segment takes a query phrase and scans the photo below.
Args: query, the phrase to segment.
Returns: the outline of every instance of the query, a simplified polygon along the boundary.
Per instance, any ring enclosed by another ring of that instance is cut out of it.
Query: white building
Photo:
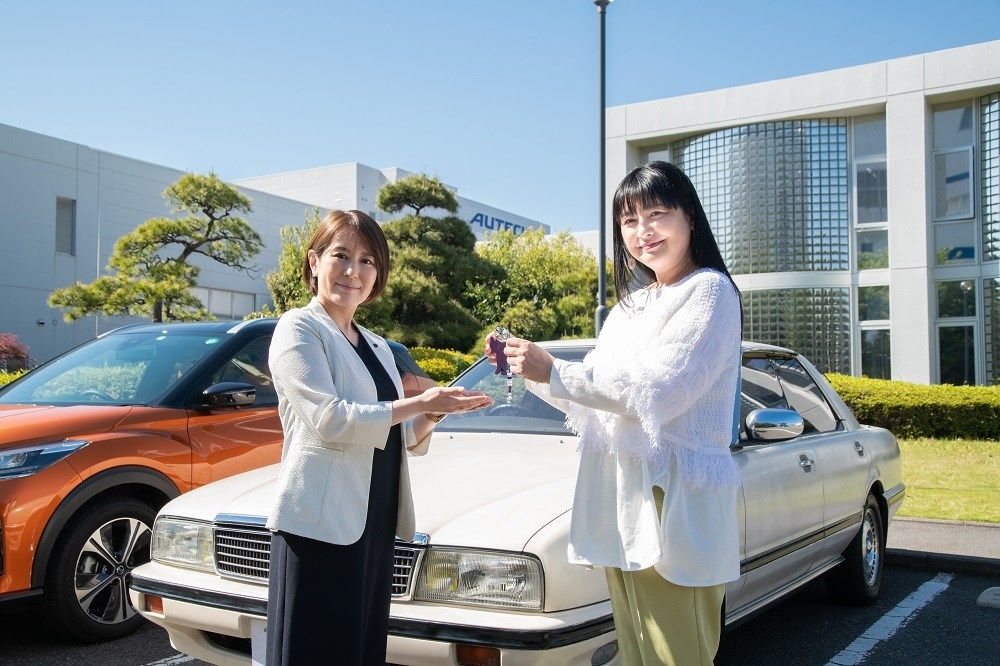
[[[366,212],[377,221],[384,222],[394,217],[376,209],[376,195],[383,185],[414,174],[397,167],[380,169],[355,162],[243,179],[236,181],[239,185],[265,192],[312,202],[324,208],[356,209]],[[448,186],[456,196],[459,206],[456,216],[464,220],[479,240],[483,240],[491,231],[508,230],[518,235],[530,228],[540,228],[549,234],[550,226],[458,195],[455,188]],[[447,215],[446,210],[426,209],[421,213],[433,216]]]
[[[684,169],[697,188],[728,266],[744,293],[747,339],[796,347],[826,370],[926,383],[1000,383],[1000,40],[811,75],[610,108],[607,112],[607,197],[630,168],[654,159],[669,160]]]
[[[77,281],[90,282],[103,273],[116,239],[150,218],[170,215],[161,192],[185,172],[106,152],[79,144],[0,124],[0,287],[0,332],[13,333],[30,348],[34,361],[42,362],[130,319],[89,317],[67,325],[60,310],[49,308],[46,300],[53,290]],[[193,262],[202,268],[196,293],[217,318],[239,318],[271,301],[263,276],[276,268],[282,226],[303,224],[307,213],[315,208],[355,208],[374,212],[374,198],[380,185],[405,173],[395,168],[382,172],[357,164],[245,180],[239,189],[253,201],[253,211],[246,219],[263,237],[265,247],[255,260],[258,269],[252,277],[197,256]],[[460,197],[461,213],[480,237],[479,220],[484,228],[510,228],[517,232],[540,223]]]

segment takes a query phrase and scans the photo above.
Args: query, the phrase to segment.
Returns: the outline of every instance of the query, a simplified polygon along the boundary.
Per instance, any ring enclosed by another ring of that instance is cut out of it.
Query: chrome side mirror
[[[781,409],[756,409],[746,416],[746,428],[751,440],[762,441],[777,441],[790,439],[801,435],[804,430],[804,422],[800,414],[793,410]]]

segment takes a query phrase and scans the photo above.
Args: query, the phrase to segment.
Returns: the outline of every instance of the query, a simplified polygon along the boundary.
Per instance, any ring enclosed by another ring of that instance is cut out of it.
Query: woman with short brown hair
[[[425,454],[434,425],[446,414],[477,409],[491,403],[488,397],[456,387],[438,387],[405,399],[393,355],[384,339],[354,322],[356,308],[376,298],[385,288],[389,267],[389,247],[378,223],[360,211],[331,211],[315,230],[303,263],[303,279],[315,296],[307,306],[285,312],[276,325],[268,355],[285,439],[275,502],[266,524],[272,531],[268,599],[267,664],[385,664],[395,538],[413,539],[415,524],[405,451],[415,455]]]

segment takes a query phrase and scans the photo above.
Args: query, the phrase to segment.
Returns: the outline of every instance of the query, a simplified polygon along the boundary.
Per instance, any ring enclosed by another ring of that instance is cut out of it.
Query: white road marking
[[[863,663],[874,648],[880,643],[890,638],[900,629],[912,620],[920,610],[948,587],[953,578],[952,574],[938,574],[935,578],[923,584],[873,624],[858,638],[829,661],[826,666],[856,666]]]
[[[148,663],[144,666],[171,666],[188,662],[194,661],[194,657],[185,654],[177,653],[176,655]]]

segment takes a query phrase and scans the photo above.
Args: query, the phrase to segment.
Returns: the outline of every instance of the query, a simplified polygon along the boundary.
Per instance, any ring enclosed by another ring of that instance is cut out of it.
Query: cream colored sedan
[[[410,460],[419,535],[411,542],[396,542],[388,658],[392,664],[549,664],[595,666],[619,662],[603,571],[567,564],[566,553],[578,455],[561,413],[526,391],[517,378],[509,395],[506,379],[480,360],[455,383],[491,393],[498,401],[486,411],[446,419],[438,428],[428,455]],[[868,604],[878,596],[887,524],[903,498],[898,445],[889,432],[860,425],[826,381],[803,357],[775,347],[744,345],[742,433],[732,450],[745,478],[740,498],[742,576],[727,587],[725,620],[731,626],[818,576],[836,579],[831,589],[848,601]],[[175,649],[216,665],[263,663],[270,536],[263,523],[273,501],[276,465],[213,483],[175,499],[162,509],[153,527],[152,562],[134,570],[130,586],[131,602],[146,618],[166,628]],[[546,345],[556,356],[579,361],[594,342],[571,341]],[[336,663],[337,644],[330,643],[330,663]]]

